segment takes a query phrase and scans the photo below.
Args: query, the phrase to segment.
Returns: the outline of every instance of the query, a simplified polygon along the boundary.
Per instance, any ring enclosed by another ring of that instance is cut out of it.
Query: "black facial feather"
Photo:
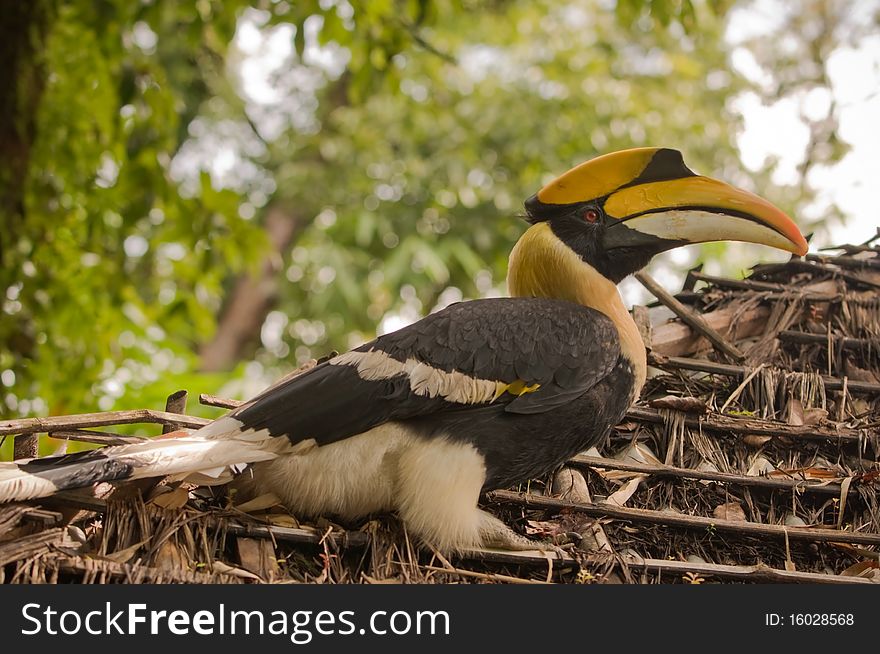
[[[555,235],[601,274],[616,283],[645,266],[654,255],[671,247],[669,242],[645,235],[636,234],[636,241],[630,246],[608,248],[605,239],[608,229],[628,229],[606,215],[601,206],[601,200],[563,205],[549,205],[541,203],[534,197],[525,203],[530,223],[547,222]],[[590,211],[598,212],[599,218],[594,224],[589,222],[583,217]]]

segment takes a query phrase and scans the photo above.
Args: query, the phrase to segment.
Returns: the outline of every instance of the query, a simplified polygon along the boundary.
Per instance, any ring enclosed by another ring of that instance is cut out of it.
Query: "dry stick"
[[[742,352],[725,339],[719,332],[714,329],[702,318],[698,314],[686,307],[663,288],[649,275],[643,270],[634,275],[650,292],[684,322],[693,329],[701,333],[721,352],[736,361],[743,361],[745,357]]]
[[[640,559],[630,557],[623,560],[629,567],[640,569],[650,572],[668,572],[680,574],[693,573],[722,578],[753,582],[823,583],[824,584],[871,584],[876,583],[865,578],[818,573],[790,571],[772,568],[763,565],[747,566],[728,565],[657,559]]]
[[[790,292],[790,288],[778,283],[764,282],[753,280],[735,280],[709,275],[696,271],[690,271],[687,278],[706,282],[717,286],[740,290],[748,290],[762,292],[766,291],[785,292]]]
[[[17,460],[34,458],[38,455],[39,443],[39,437],[35,434],[27,434],[14,437],[13,450],[13,459]]]
[[[731,339],[735,341],[764,333],[770,309],[766,304],[742,311],[736,306],[729,305],[700,315],[702,319],[717,331],[729,334]],[[699,332],[677,321],[669,321],[654,327],[651,348],[656,353],[671,356],[681,356],[694,353],[702,349],[705,342]],[[856,304],[875,302],[874,298],[852,297],[845,297],[841,295],[838,281],[829,279],[817,282],[813,282],[784,291],[763,291],[759,297],[763,300],[789,300],[793,297],[800,297],[806,300],[821,302],[845,301]],[[699,275],[720,285],[724,283],[723,279]],[[765,284],[749,279],[748,284]]]
[[[135,564],[114,562],[114,561],[65,556],[53,558],[49,561],[49,566],[56,566],[61,572],[80,575],[102,575],[134,583],[167,583],[171,582],[192,584],[194,583],[211,584],[221,581],[228,583],[238,580],[237,576],[222,572],[211,574],[180,569],[176,570],[164,569]]]
[[[178,414],[185,414],[188,394],[186,390],[179,390],[169,395],[166,401],[165,411],[169,413]],[[164,434],[170,433],[180,427],[177,424],[168,422],[163,425],[162,432]]]
[[[873,246],[865,244],[860,245],[842,244],[842,245],[823,247],[818,250],[825,252],[827,251],[840,250],[848,254],[867,252],[871,252],[880,254],[880,250],[877,246]]]
[[[872,236],[862,243],[863,246],[869,246],[880,238],[880,227],[877,227],[875,235]]]
[[[709,275],[699,272],[689,272],[688,276],[696,280],[700,280],[718,287],[739,290],[753,291],[761,294],[762,298],[770,300],[799,297],[805,300],[823,302],[835,302],[843,299],[852,302],[872,301],[867,298],[846,298],[838,292],[831,292],[829,282],[816,282],[803,286],[792,287],[777,283],[760,281],[751,279],[737,280]]]
[[[875,348],[880,348],[880,339],[867,339],[836,336],[829,336],[825,334],[816,334],[792,330],[783,330],[776,336],[781,340],[798,344],[824,344],[830,341],[833,344],[848,349]]]
[[[64,535],[64,528],[56,527],[17,538],[11,541],[0,544],[0,567],[4,566],[9,563],[31,557],[49,550],[51,546],[61,541]]]
[[[709,576],[753,582],[775,582],[841,584],[875,583],[864,578],[818,573],[789,571],[768,567],[763,565],[743,566],[656,559],[629,556],[622,559],[627,566],[653,573],[669,572],[683,575],[688,572]],[[465,557],[487,562],[542,566],[547,560],[544,552],[534,551],[512,552],[503,552],[488,550],[473,550]],[[556,559],[556,565],[565,568],[579,567],[574,560],[566,554],[562,560]],[[450,572],[440,567],[438,571]]]
[[[862,269],[869,268],[880,269],[880,258],[877,257],[865,259],[842,255],[836,256],[813,254],[807,254],[805,259],[823,264],[831,264],[846,268]]]
[[[667,466],[662,464],[649,464],[582,455],[577,455],[567,462],[572,466],[593,469],[598,468],[627,471],[664,477],[700,480],[787,491],[794,490],[839,496],[841,492],[841,485],[836,483],[826,483],[819,481],[793,478],[785,479],[751,476],[732,473],[717,472]],[[856,488],[850,488],[848,492],[856,492]]]
[[[64,517],[61,513],[37,507],[28,507],[22,517],[22,519],[28,522],[40,524],[44,528],[59,525],[64,521]]]
[[[244,536],[273,539],[278,541],[319,545],[324,540],[328,540],[337,545],[345,545],[353,547],[366,547],[369,543],[369,538],[367,534],[357,531],[332,531],[326,534],[318,530],[306,528],[294,528],[228,521],[224,521],[214,518],[208,518],[209,527],[217,528],[222,525],[228,534],[236,536]]]
[[[683,419],[686,427],[708,431],[747,435],[762,435],[813,440],[833,440],[858,444],[862,441],[858,429],[841,428],[837,430],[825,429],[803,425],[792,425],[755,419],[733,418],[728,416],[712,415],[711,417],[699,418],[688,416]],[[626,414],[627,419],[644,421],[665,425],[664,418],[658,411],[641,407],[632,407]]]
[[[730,334],[733,341],[763,334],[770,314],[770,308],[762,305],[743,311],[738,306],[727,306],[717,310],[701,314],[701,318],[714,329],[724,331]],[[653,352],[669,356],[680,356],[694,353],[704,349],[707,342],[698,331],[678,321],[669,321],[654,327],[651,348]]]
[[[0,435],[45,433],[53,431],[124,424],[145,423],[173,424],[188,428],[198,428],[212,421],[206,419],[147,409],[80,414],[65,416],[29,418],[4,421],[0,421]]]
[[[199,402],[203,405],[229,409],[234,409],[245,403],[242,401],[225,398],[203,393],[199,395]]]
[[[683,357],[661,356],[651,354],[649,360],[649,364],[659,368],[667,368],[682,369],[734,377],[742,377],[752,372],[749,368],[735,365],[718,363],[701,359]],[[869,382],[861,382],[849,380],[847,384],[848,391],[868,394],[880,394],[880,384]],[[840,378],[822,375],[823,382],[827,390],[842,390],[844,386],[844,380]],[[821,336],[823,343],[826,337]]]
[[[447,568],[436,566],[426,565],[419,567],[424,570],[440,572],[447,574],[481,579],[489,581],[495,581],[514,584],[532,584],[547,585],[547,581],[529,579],[494,573],[483,573],[457,568]]]
[[[568,510],[596,517],[608,517],[620,520],[681,527],[690,529],[736,533],[757,537],[768,536],[815,542],[838,542],[880,545],[880,534],[843,531],[825,528],[791,527],[780,525],[764,524],[676,514],[653,510],[621,507],[608,504],[598,504],[590,505],[573,503],[545,497],[509,491],[492,491],[486,495],[492,501],[516,505],[530,509],[544,509],[557,511]]]
[[[793,259],[786,264],[789,268],[814,273],[825,273],[839,277],[854,284],[880,289],[880,283],[872,281],[851,273],[846,272],[829,264],[818,263],[799,259]]]

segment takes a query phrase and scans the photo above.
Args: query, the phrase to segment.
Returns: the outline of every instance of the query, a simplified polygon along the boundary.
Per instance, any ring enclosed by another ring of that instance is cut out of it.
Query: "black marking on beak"
[[[648,164],[638,177],[626,184],[620,186],[618,190],[648,183],[666,181],[698,176],[684,163],[681,151],[664,148],[658,150],[653,156]]]

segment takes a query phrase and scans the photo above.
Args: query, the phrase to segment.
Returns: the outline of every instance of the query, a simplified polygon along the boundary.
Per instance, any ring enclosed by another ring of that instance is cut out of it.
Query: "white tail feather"
[[[287,438],[270,438],[267,432],[239,432],[240,422],[225,417],[217,422],[225,422],[219,430],[214,423],[188,437],[148,441],[141,443],[103,448],[98,457],[84,458],[80,461],[75,458],[41,468],[21,468],[26,462],[0,464],[0,503],[48,496],[60,490],[85,486],[114,479],[134,479],[172,475],[184,478],[190,473],[218,477],[227,467],[270,460],[291,447]],[[124,475],[111,473],[125,469]],[[101,472],[108,470],[103,479]]]

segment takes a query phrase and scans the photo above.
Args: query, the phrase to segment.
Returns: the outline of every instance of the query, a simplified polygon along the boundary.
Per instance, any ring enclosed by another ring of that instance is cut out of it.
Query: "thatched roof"
[[[517,489],[489,493],[485,506],[521,532],[559,543],[556,553],[476,551],[449,558],[417,548],[393,516],[380,516],[366,524],[302,523],[265,497],[240,505],[222,489],[149,481],[64,494],[48,500],[0,507],[0,579],[7,582],[226,582],[293,581],[318,583],[407,582],[603,582],[800,581],[861,584],[880,580],[880,509],[877,496],[880,447],[880,247],[869,245],[837,247],[834,254],[757,267],[748,280],[728,280],[691,272],[684,290],[673,299],[644,275],[640,279],[662,302],[658,307],[634,312],[651,347],[651,373],[641,401],[601,447],[580,455],[550,479],[537,479]],[[0,422],[0,434],[52,433],[56,437],[112,443],[124,438],[88,429],[133,421],[198,427],[201,419],[165,411],[147,410]],[[232,406],[234,402],[203,398],[208,403]],[[168,407],[180,411],[180,395]]]

